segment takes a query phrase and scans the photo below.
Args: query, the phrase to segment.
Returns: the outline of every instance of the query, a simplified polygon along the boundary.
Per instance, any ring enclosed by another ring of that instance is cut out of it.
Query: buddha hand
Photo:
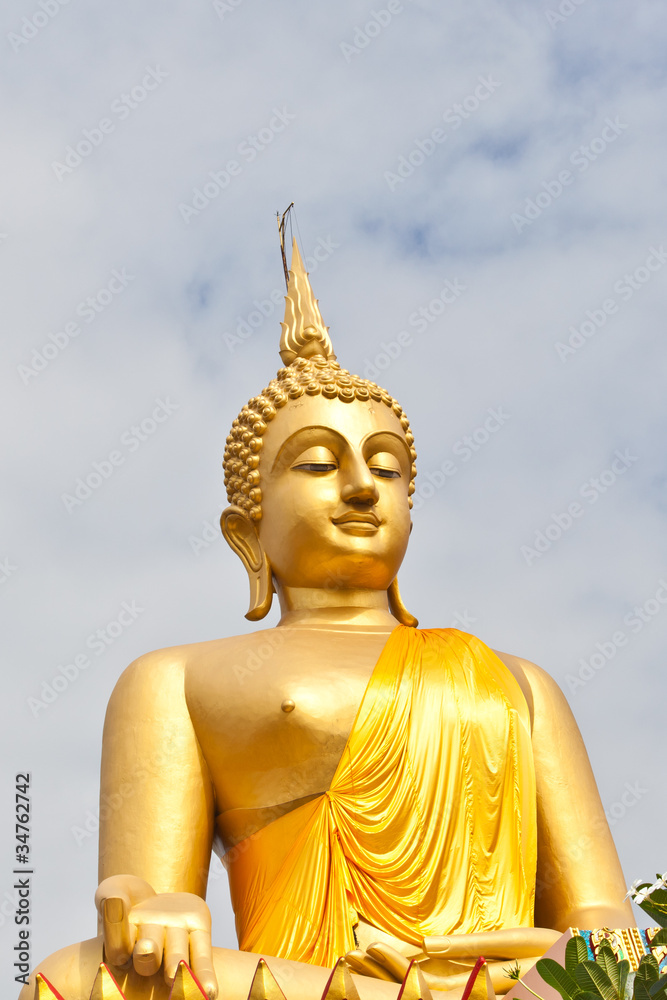
[[[95,900],[103,932],[105,961],[114,966],[125,966],[132,960],[136,973],[143,976],[156,974],[163,963],[165,981],[171,986],[180,962],[184,961],[189,964],[210,1000],[218,997],[218,986],[213,964],[211,940],[211,918],[208,906],[202,898],[192,893],[167,893],[157,894],[147,882],[140,878],[128,875],[118,875],[105,879],[98,887]]]
[[[492,983],[497,994],[506,993],[513,984],[507,976],[505,966],[509,962],[518,960],[523,975],[561,936],[560,932],[545,928],[511,928],[497,931],[424,938],[423,957],[419,960],[426,983],[431,989],[444,991],[462,988],[466,985],[470,970],[465,970],[466,965],[472,965],[482,954],[487,960]],[[402,982],[411,961],[385,941],[367,945],[366,950],[357,949],[348,953],[345,958],[353,971],[376,978]],[[459,965],[461,972],[445,975],[428,972],[429,959],[444,958],[454,966]]]

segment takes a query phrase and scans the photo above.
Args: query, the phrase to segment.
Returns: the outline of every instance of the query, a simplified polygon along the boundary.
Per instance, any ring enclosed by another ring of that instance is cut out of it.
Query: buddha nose
[[[378,502],[379,493],[375,479],[369,469],[362,455],[350,461],[345,483],[341,490],[341,498],[345,503],[374,505]]]

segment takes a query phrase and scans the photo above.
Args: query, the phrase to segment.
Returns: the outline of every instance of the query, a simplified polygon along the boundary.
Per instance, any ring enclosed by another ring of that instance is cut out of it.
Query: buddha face
[[[279,584],[290,587],[387,589],[397,573],[407,547],[410,528],[408,497],[411,462],[410,453],[400,422],[390,408],[381,403],[356,401],[348,403],[322,396],[303,396],[281,408],[267,428],[260,457],[262,496],[262,518],[258,525],[259,540]]]

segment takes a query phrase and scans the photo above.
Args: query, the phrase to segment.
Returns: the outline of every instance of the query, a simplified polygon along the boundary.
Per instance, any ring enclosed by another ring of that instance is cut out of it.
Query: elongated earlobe
[[[250,606],[244,617],[251,621],[258,621],[264,618],[270,611],[274,592],[271,569],[268,558],[264,555],[261,568],[255,573],[249,573],[250,593]]]
[[[259,621],[267,615],[271,607],[274,590],[270,563],[262,547],[254,524],[239,507],[231,506],[224,510],[220,519],[221,530],[226,541],[242,561],[248,575],[250,590],[250,605],[245,617],[251,621]]]
[[[418,627],[418,619],[413,616],[407,609],[403,603],[399,590],[397,578],[395,578],[388,589],[388,598],[390,611],[397,620],[402,624],[411,627]]]

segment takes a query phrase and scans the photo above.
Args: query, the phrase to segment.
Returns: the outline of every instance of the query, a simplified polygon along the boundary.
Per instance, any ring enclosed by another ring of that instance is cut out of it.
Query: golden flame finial
[[[319,309],[318,302],[315,298],[295,239],[294,238],[288,290],[285,300],[286,304],[284,320],[281,324],[280,356],[284,365],[288,366],[299,357],[306,358],[321,356],[328,360],[336,360],[331,341],[328,334],[328,328],[324,325]]]

